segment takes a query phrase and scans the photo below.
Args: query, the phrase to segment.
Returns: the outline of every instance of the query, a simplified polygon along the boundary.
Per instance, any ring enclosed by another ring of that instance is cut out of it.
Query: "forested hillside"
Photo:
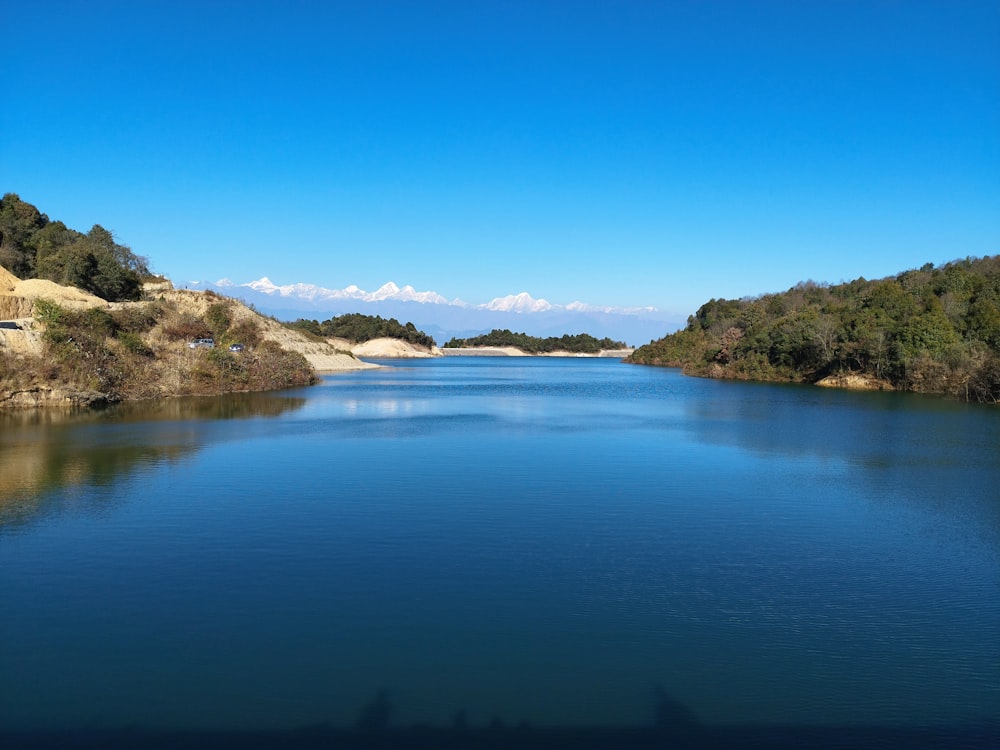
[[[833,286],[806,281],[785,292],[738,300],[712,299],[689,318],[687,328],[637,349],[628,361],[644,364],[683,367],[686,373],[714,377],[756,380],[814,382],[829,376],[860,375],[873,385],[911,391],[948,394],[968,400],[1000,403],[1000,256],[958,260],[936,267],[931,264],[884,279],[869,281],[863,278]]]
[[[628,348],[625,343],[607,338],[599,339],[585,333],[555,337],[540,338],[521,333],[516,333],[506,329],[494,329],[490,333],[470,338],[453,338],[443,346],[446,348],[487,347],[514,347],[530,354],[538,354],[562,351],[577,353],[595,354],[603,350],[615,350]]]
[[[13,192],[0,197],[0,264],[21,279],[40,278],[81,289],[109,301],[137,300],[141,297],[143,283],[150,275],[146,259],[136,255],[126,246],[115,242],[111,233],[99,225],[94,225],[87,234],[68,228],[62,221],[52,221],[34,206],[23,201]]]
[[[380,316],[374,316],[357,313],[349,313],[326,320],[321,323],[315,320],[299,319],[289,326],[301,330],[326,338],[340,338],[356,343],[360,343],[379,338],[392,338],[423,346],[432,347],[435,343],[432,337],[416,328],[412,322],[408,322],[404,325],[394,318],[385,319]]]

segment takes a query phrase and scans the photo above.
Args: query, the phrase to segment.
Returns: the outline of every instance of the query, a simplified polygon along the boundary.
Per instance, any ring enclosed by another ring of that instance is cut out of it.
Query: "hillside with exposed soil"
[[[317,373],[374,367],[324,341],[312,339],[256,312],[240,302],[211,293],[174,290],[164,283],[148,289],[144,301],[111,303],[81,290],[40,279],[21,280],[0,266],[0,407],[71,406],[183,395],[206,395],[302,386],[315,382]],[[212,338],[215,346],[193,348],[188,345],[197,338]]]

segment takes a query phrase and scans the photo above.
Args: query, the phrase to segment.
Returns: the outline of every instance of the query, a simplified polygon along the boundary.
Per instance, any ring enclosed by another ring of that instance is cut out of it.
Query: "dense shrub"
[[[536,354],[560,351],[579,353],[595,354],[603,350],[626,349],[627,345],[620,341],[614,341],[608,338],[598,339],[586,333],[556,337],[541,338],[530,336],[524,333],[515,333],[506,329],[494,329],[490,333],[470,338],[453,338],[444,344],[444,348],[486,347],[515,347],[529,353]]]
[[[184,314],[163,324],[162,331],[167,338],[176,341],[189,341],[196,338],[207,337],[211,335],[210,327],[203,318],[189,314]]]
[[[360,343],[379,338],[392,338],[427,347],[434,346],[435,342],[432,337],[416,328],[412,322],[408,322],[404,325],[394,318],[385,319],[380,316],[373,316],[356,313],[351,313],[332,318],[321,323],[315,320],[300,319],[288,325],[293,329],[319,338],[341,338],[356,343]]]
[[[904,390],[949,394],[973,400],[995,402],[999,390],[996,363],[1000,357],[1000,256],[954,261],[936,269],[932,264],[885,279],[870,281],[862,279],[834,286],[804,282],[781,294],[738,300],[709,300],[688,321],[687,328],[637,349],[629,359],[637,363],[683,367],[690,374],[720,377],[812,382],[833,374],[862,374]]]
[[[101,308],[73,310],[43,299],[36,303],[36,319],[44,325],[45,357],[16,357],[0,349],[0,372],[6,389],[27,388],[46,379],[70,388],[98,393],[110,401],[172,395],[211,395],[237,391],[260,391],[308,385],[316,381],[314,371],[302,354],[286,351],[274,341],[263,340],[259,321],[247,317],[234,324],[231,303],[213,303],[207,315],[217,326],[210,330],[205,320],[190,313],[181,313],[171,304],[149,303],[111,312]],[[218,335],[219,345],[213,349],[188,349],[185,342],[210,333]],[[151,345],[150,333],[161,329],[168,343],[164,349],[161,341],[159,351]],[[243,352],[231,353],[226,342],[237,339],[249,347]]]
[[[167,307],[162,302],[151,302],[139,305],[130,305],[115,311],[112,314],[116,324],[120,330],[138,334],[146,333],[154,327],[167,313]]]
[[[260,325],[257,321],[250,319],[244,319],[231,326],[226,335],[229,342],[234,343],[238,342],[250,347],[255,347],[260,343],[261,339]]]
[[[67,227],[61,222],[52,220],[12,192],[0,197],[0,264],[21,278],[41,278],[83,289],[109,301],[136,300],[141,297],[143,280],[151,277],[146,259],[133,253],[130,248],[115,241],[111,232],[96,224],[85,234]]]
[[[216,302],[209,306],[205,315],[205,320],[211,330],[212,337],[222,342],[232,323],[232,316],[230,306],[227,302]]]
[[[150,357],[154,356],[154,352],[144,341],[138,334],[127,331],[119,333],[118,341],[125,350],[133,354],[145,357]]]

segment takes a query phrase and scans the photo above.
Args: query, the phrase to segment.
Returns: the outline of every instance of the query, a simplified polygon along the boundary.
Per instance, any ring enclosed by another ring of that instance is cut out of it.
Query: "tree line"
[[[390,338],[402,340],[414,344],[429,347],[436,345],[434,339],[429,335],[417,329],[411,321],[404,325],[394,318],[385,319],[377,315],[373,316],[359,313],[350,313],[331,318],[321,323],[315,320],[299,319],[290,324],[292,328],[325,338],[340,338],[356,343],[360,343],[379,338]]]
[[[870,378],[899,390],[948,394],[969,400],[1000,403],[1000,256],[955,260],[937,267],[931,264],[879,280],[858,279],[837,285],[803,282],[785,292],[735,300],[712,299],[700,307],[684,329],[636,349],[628,361],[644,364],[682,367],[688,374],[752,380],[815,382],[827,376],[855,374]]]
[[[21,279],[47,279],[59,284],[77,287],[109,301],[137,300],[142,296],[142,282],[151,276],[146,259],[137,255],[128,247],[115,241],[111,232],[96,223],[86,234],[69,228],[61,221],[52,221],[31,204],[22,200],[15,193],[7,193],[0,200],[0,265]]]
[[[588,333],[542,338],[530,336],[525,333],[516,333],[506,329],[494,329],[489,333],[469,338],[453,338],[444,344],[444,348],[497,347],[514,347],[530,354],[550,353],[556,351],[564,351],[576,353],[596,354],[603,350],[626,349],[627,345],[620,341],[614,341],[609,338],[598,339]]]

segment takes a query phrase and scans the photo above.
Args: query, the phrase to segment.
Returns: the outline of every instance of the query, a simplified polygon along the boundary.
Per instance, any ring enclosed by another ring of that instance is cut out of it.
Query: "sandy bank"
[[[603,350],[597,353],[580,353],[564,351],[557,351],[534,354],[529,353],[515,347],[472,347],[468,348],[444,348],[439,350],[443,356],[483,356],[506,357],[534,357],[532,356],[575,358],[613,358],[622,359],[632,353],[633,349],[615,350]]]
[[[894,390],[892,384],[869,376],[857,374],[846,374],[842,375],[829,376],[816,382],[815,385],[823,387],[841,388],[851,390],[872,390],[881,391]]]
[[[373,358],[428,358],[442,356],[441,350],[436,347],[429,347],[421,346],[397,339],[387,338],[379,338],[357,344],[351,344],[347,342],[343,342],[355,356]],[[341,346],[337,342],[334,346]]]

